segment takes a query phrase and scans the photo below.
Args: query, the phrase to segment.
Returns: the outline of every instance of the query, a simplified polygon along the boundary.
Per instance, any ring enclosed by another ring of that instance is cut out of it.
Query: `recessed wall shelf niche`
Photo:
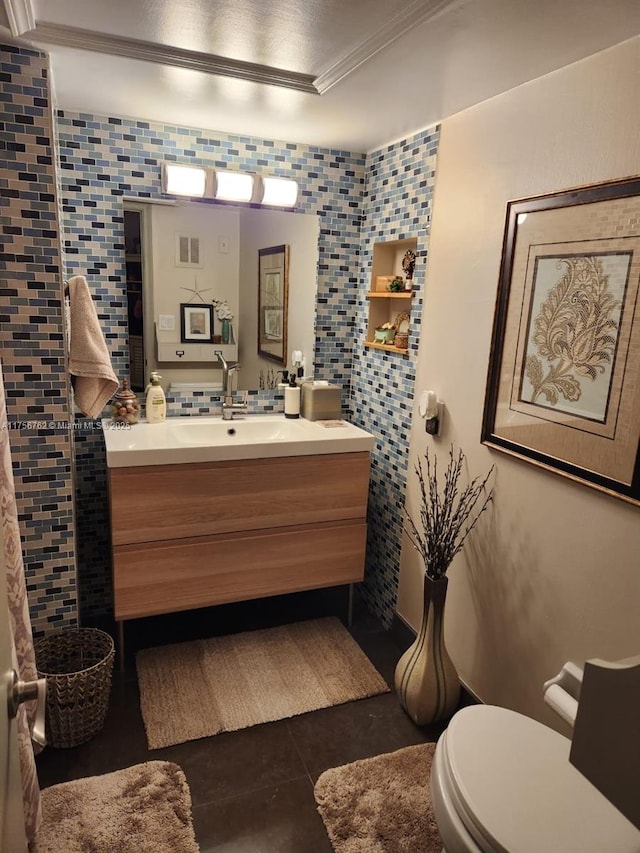
[[[373,249],[370,290],[365,294],[368,301],[368,315],[367,338],[363,346],[401,354],[408,354],[408,346],[398,347],[393,343],[375,342],[375,330],[387,323],[393,323],[398,315],[404,313],[409,314],[414,290],[393,292],[388,290],[389,283],[395,276],[405,279],[402,262],[407,250],[417,253],[417,238],[408,238],[403,240],[375,243]]]

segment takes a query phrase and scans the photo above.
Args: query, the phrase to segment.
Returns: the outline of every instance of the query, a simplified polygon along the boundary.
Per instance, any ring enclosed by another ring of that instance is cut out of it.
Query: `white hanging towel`
[[[112,367],[110,357],[102,332],[94,303],[85,276],[73,276],[68,283],[70,310],[70,337],[69,370],[72,380],[76,405],[85,416],[96,418],[101,414],[108,401],[112,398],[120,385]]]

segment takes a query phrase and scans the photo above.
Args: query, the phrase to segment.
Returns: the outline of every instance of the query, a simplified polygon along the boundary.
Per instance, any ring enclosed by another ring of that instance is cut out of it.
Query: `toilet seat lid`
[[[640,832],[569,763],[570,740],[522,714],[493,706],[478,705],[460,710],[452,719],[444,737],[445,760],[459,815],[474,837],[481,838],[488,848],[503,853],[530,853],[534,851],[556,851],[585,853],[640,853]]]

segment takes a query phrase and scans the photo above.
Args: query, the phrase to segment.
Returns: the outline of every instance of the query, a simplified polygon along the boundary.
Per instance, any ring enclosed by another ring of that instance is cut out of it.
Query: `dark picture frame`
[[[481,439],[483,444],[640,506],[640,177],[636,177],[509,202],[507,206],[502,258],[492,338]]]
[[[180,310],[181,336],[181,343],[211,343],[213,339],[214,320],[213,305],[190,303],[180,303]]]
[[[258,333],[257,350],[260,357],[286,366],[287,360],[289,265],[289,246],[285,244],[258,249]]]

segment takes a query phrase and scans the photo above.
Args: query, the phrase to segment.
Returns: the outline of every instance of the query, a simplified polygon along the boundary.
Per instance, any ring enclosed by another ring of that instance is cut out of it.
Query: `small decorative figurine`
[[[415,252],[411,250],[407,250],[403,258],[402,263],[402,268],[404,272],[407,281],[412,281],[415,266],[416,256]]]
[[[387,322],[382,325],[377,327],[374,331],[374,342],[385,344],[392,344],[396,333],[396,328],[394,324],[390,322]]]

